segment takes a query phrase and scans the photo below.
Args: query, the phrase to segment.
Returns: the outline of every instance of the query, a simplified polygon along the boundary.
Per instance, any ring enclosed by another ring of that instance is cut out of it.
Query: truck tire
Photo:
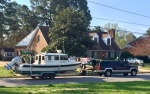
[[[104,76],[109,77],[111,76],[112,72],[111,70],[106,70],[104,74]]]
[[[123,73],[124,76],[128,76],[128,73]]]
[[[136,76],[137,74],[137,70],[133,69],[131,71],[131,76]]]
[[[86,71],[84,70],[82,70],[81,73],[82,76],[85,76],[86,75]]]
[[[104,74],[100,73],[98,74],[101,76]]]

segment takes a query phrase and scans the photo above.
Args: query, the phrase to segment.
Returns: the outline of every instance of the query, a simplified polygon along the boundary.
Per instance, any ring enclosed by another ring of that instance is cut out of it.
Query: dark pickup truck
[[[131,76],[136,76],[138,71],[138,67],[136,66],[128,66],[130,65],[126,62],[118,61],[107,60],[97,61],[96,62],[94,65],[92,60],[82,65],[82,70],[83,68],[82,72],[83,71],[82,75],[85,75],[86,71],[89,70],[93,70],[95,72],[99,73],[99,75],[103,75],[107,77],[111,76],[111,74],[118,73],[123,73],[124,76],[127,76],[130,72]]]

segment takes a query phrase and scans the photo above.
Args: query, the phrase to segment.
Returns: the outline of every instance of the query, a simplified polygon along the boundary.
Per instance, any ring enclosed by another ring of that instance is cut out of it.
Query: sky
[[[104,27],[105,24],[110,23],[117,23],[120,28],[131,32],[137,37],[141,36],[145,33],[148,28],[150,28],[150,11],[149,13],[150,7],[150,0],[87,0],[88,2],[88,6],[91,13],[92,19],[90,26],[99,26]],[[30,6],[30,0],[13,0],[20,4],[24,4],[25,5]],[[120,11],[115,9],[118,9],[126,11],[127,12]],[[136,23],[134,24],[128,24],[130,23]],[[101,20],[103,19],[108,19],[106,20]],[[115,22],[117,21],[122,21],[120,22]],[[123,22],[128,22],[126,23],[121,23]],[[138,24],[143,24],[141,25],[136,25]]]

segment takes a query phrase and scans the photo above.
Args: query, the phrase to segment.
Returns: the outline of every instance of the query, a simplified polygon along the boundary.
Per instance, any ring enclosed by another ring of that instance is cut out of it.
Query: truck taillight
[[[100,66],[98,66],[97,69],[100,70]]]

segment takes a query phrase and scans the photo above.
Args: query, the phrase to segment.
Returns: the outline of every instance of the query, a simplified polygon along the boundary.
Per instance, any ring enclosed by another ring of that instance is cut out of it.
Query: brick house
[[[30,51],[33,55],[38,53],[42,51],[41,50],[45,47],[48,46],[50,39],[48,36],[49,28],[48,26],[37,26],[34,31],[33,31],[27,36],[16,45],[15,45],[14,49],[15,53],[15,57],[16,55],[20,55],[21,52],[27,50],[25,51]]]
[[[93,41],[94,39],[97,43],[97,44],[93,46],[94,47],[88,49],[88,57],[95,58],[107,59],[111,58],[115,58],[120,57],[120,49],[117,44],[116,44],[114,40],[115,38],[115,30],[113,29],[109,30],[107,31],[109,32],[103,32],[93,31],[89,32],[89,37],[90,35]]]
[[[123,49],[122,47],[122,51],[126,51],[130,53],[135,56],[149,56],[150,52],[150,36],[141,36],[137,38],[136,39],[131,41],[132,42],[127,43],[127,44]]]

